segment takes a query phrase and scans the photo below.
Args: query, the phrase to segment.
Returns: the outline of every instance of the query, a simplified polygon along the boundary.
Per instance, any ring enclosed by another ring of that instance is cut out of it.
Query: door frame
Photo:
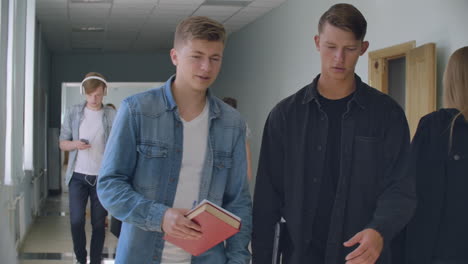
[[[407,52],[416,47],[416,41],[415,40],[407,42],[385,48],[373,51],[368,53],[368,67],[369,85],[379,90],[384,93],[388,94],[388,60],[395,59],[405,57]]]

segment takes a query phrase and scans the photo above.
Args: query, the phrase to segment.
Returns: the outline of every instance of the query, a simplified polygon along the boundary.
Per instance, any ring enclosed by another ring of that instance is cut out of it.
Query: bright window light
[[[6,115],[5,158],[5,174],[4,185],[13,185],[12,172],[12,162],[11,158],[12,154],[12,119],[13,109],[12,104],[13,82],[14,71],[13,62],[13,57],[14,33],[14,14],[16,7],[16,1],[10,1],[9,7],[8,24],[8,34],[7,57],[7,71],[6,82],[7,80],[6,89]]]
[[[35,0],[27,0],[26,21],[26,38],[25,61],[25,76],[24,121],[24,151],[23,170],[34,170],[33,155],[33,149],[34,140],[33,142],[34,114],[34,68],[35,64],[34,60],[35,42]]]

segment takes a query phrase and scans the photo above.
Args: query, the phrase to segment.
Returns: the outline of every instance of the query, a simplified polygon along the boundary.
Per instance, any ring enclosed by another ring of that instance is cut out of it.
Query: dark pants
[[[97,264],[101,263],[102,252],[105,238],[105,220],[107,212],[103,207],[98,199],[96,188],[96,184],[97,176],[86,175],[75,172],[69,184],[69,191],[70,217],[71,229],[75,255],[80,263],[86,263],[87,255],[86,247],[85,218],[86,205],[89,197],[91,202],[91,215],[92,235],[90,249],[90,254],[91,264]]]

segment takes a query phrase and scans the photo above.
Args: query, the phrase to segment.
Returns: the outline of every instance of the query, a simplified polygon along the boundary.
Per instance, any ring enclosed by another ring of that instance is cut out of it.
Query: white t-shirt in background
[[[84,116],[79,128],[79,139],[88,139],[91,148],[83,150],[78,150],[76,163],[74,171],[80,173],[90,175],[98,175],[105,148],[105,139],[103,123],[103,116],[104,112],[103,109],[96,111],[84,107]]]

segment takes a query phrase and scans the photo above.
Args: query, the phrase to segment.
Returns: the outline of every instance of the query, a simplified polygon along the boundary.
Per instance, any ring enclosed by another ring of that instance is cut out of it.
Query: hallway
[[[19,252],[19,263],[24,264],[71,264],[76,262],[74,254],[70,228],[70,224],[68,202],[68,193],[64,191],[63,195],[49,196],[45,204],[42,214],[37,217],[28,233],[22,246]],[[113,264],[114,262],[117,239],[114,235],[110,233],[110,225],[106,229],[106,235],[103,253],[103,264]],[[89,214],[86,215],[86,225],[87,249],[89,255],[89,242],[91,234],[91,227]]]

